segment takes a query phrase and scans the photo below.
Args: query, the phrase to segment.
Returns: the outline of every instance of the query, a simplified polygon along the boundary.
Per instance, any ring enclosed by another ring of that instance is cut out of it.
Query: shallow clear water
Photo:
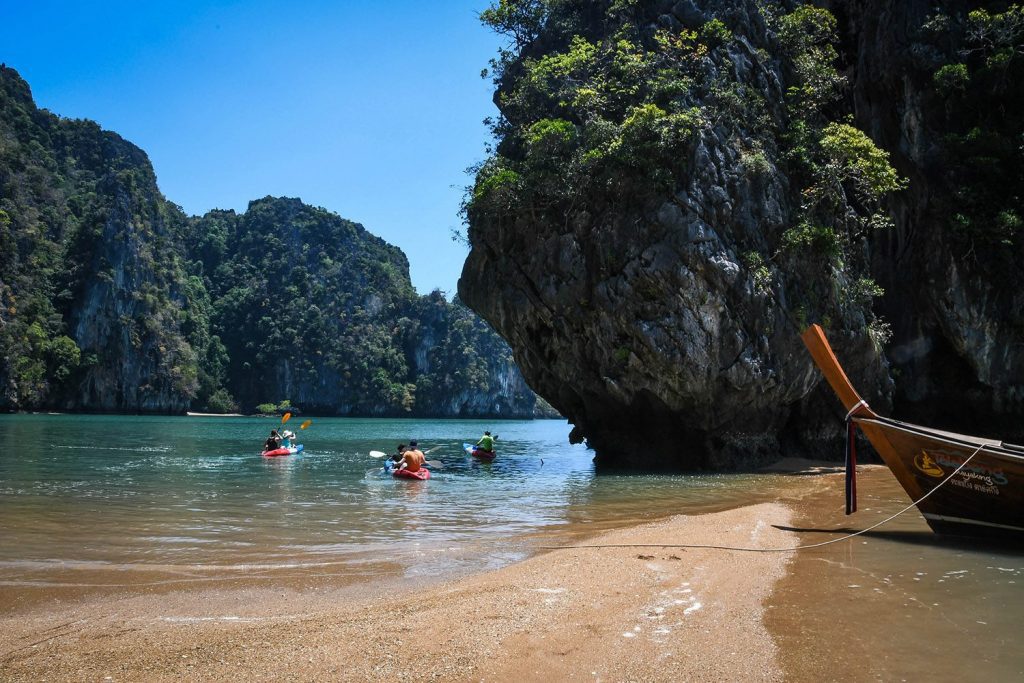
[[[221,574],[344,565],[355,572],[361,563],[398,562],[407,573],[452,572],[498,566],[525,556],[523,546],[507,542],[531,533],[571,526],[577,533],[676,512],[695,512],[748,501],[763,476],[595,476],[591,450],[567,444],[568,426],[562,421],[508,421],[316,419],[307,431],[295,428],[306,451],[291,457],[262,458],[259,447],[277,420],[262,418],[17,415],[0,417],[0,439],[8,445],[0,459],[0,585],[84,583],[89,571],[124,570],[145,583],[146,576]],[[397,480],[384,475],[369,450],[390,451],[413,438],[441,465],[427,482]],[[486,427],[499,433],[497,460],[483,464],[464,455],[462,441],[475,441]]]
[[[525,557],[536,544],[573,542],[592,532],[676,513],[699,513],[763,501],[790,500],[808,489],[803,478],[780,475],[596,475],[590,450],[567,444],[568,425],[561,421],[445,421],[318,419],[299,436],[306,449],[299,457],[262,458],[258,450],[277,420],[255,418],[0,415],[0,438],[6,446],[0,458],[0,613],[99,591],[160,590],[221,583],[298,581],[359,582],[385,576],[440,577],[497,567]],[[914,510],[883,527],[853,540],[794,554],[793,573],[777,587],[769,624],[786,651],[795,654],[787,669],[801,680],[912,680],[921,672],[951,672],[956,679],[1007,680],[1024,676],[1024,661],[1013,635],[1024,613],[1024,553],[936,538]],[[804,545],[835,537],[834,529],[859,530],[903,508],[909,501],[888,472],[880,469],[862,479],[861,513],[845,518],[838,480],[835,496],[815,494],[799,503],[804,517],[793,543]],[[384,476],[369,450],[389,451],[415,437],[442,465],[428,482],[398,480]],[[461,442],[476,440],[485,428],[499,433],[498,458],[490,465],[464,455]]]
[[[997,681],[1024,680],[1024,652],[1017,645],[1016,633],[1024,614],[1024,549],[997,543],[935,535],[915,508],[882,526],[848,541],[795,553],[790,575],[777,586],[771,602],[781,608],[773,611],[768,624],[780,638],[793,680],[884,681],[946,680]],[[803,543],[819,542],[835,536],[818,530],[865,529],[909,506],[910,499],[887,469],[875,468],[859,475],[860,511],[849,517],[844,516],[841,481],[835,480],[834,494],[822,497],[826,504],[808,506]]]

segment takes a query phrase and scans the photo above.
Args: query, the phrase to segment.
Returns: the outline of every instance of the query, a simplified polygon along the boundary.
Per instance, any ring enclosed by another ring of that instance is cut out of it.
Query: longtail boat
[[[924,427],[880,416],[874,412],[855,390],[833,352],[821,328],[813,324],[801,336],[815,362],[847,411],[848,430],[847,461],[847,515],[856,510],[856,471],[854,425],[859,428],[900,483],[932,529],[937,533],[1007,538],[1024,542],[1024,446]]]

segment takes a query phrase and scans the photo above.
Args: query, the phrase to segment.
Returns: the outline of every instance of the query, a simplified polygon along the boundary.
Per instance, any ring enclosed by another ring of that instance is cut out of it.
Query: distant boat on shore
[[[821,328],[814,324],[801,335],[815,362],[848,412],[847,420],[859,427],[918,508],[933,531],[939,533],[1006,538],[1024,542],[1024,446],[918,426],[877,415],[855,390],[835,356]],[[853,454],[853,432],[851,428],[848,456],[847,513],[855,510],[855,458]]]
[[[185,413],[187,416],[210,417],[244,417],[244,415],[237,413],[209,413],[193,412],[189,411]]]

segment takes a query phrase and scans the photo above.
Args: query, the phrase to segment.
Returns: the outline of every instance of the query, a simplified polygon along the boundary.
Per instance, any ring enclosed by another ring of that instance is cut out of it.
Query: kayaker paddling
[[[402,460],[407,448],[406,444],[399,444],[396,448],[396,452],[386,457],[383,464],[384,470],[389,473],[395,469]],[[382,457],[384,454],[380,452],[375,452],[379,453]],[[371,456],[376,453],[371,451]]]
[[[282,443],[282,438],[277,429],[273,429],[265,442],[263,450],[265,452],[273,451],[281,447]]]
[[[265,440],[263,448],[262,455],[270,457],[275,456],[293,455],[303,451],[303,445],[300,443],[295,443],[296,433],[292,431],[283,429],[283,424],[291,417],[291,413],[286,413],[282,420],[282,426],[271,430],[270,436]],[[312,419],[306,419],[299,428],[303,431],[312,424]]]
[[[490,455],[494,453],[494,443],[497,438],[497,435],[492,437],[490,431],[485,431],[484,434],[479,441],[475,444],[476,449]]]
[[[418,448],[418,444],[416,440],[411,440],[408,449],[404,451],[402,459],[398,463],[396,469],[401,470],[407,470],[410,472],[417,472],[423,465],[425,461],[425,455]]]
[[[463,448],[467,454],[484,462],[492,462],[496,456],[494,449],[494,443],[498,437],[497,435],[492,436],[489,431],[485,431],[483,437],[475,444],[464,443]]]

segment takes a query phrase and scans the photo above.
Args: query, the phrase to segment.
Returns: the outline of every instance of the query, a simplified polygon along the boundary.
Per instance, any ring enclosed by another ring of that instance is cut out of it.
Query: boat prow
[[[935,532],[1002,538],[1024,543],[1024,449],[1004,442],[924,427],[876,415],[854,389],[818,325],[813,325],[801,335],[814,360],[847,411],[847,419],[859,428],[911,498]]]

